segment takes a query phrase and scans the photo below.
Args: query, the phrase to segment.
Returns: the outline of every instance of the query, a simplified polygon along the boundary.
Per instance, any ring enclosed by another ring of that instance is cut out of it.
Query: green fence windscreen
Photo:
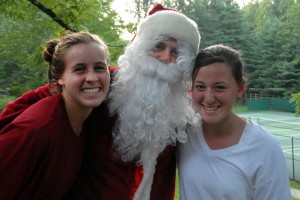
[[[289,102],[289,100],[280,98],[257,98],[259,99],[252,98],[248,98],[247,101],[248,110],[250,111],[257,110],[277,110],[291,112],[295,112],[295,106],[294,104]]]

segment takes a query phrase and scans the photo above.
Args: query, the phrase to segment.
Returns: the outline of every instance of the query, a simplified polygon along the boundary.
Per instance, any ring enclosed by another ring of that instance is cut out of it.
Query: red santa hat
[[[139,40],[148,39],[152,40],[155,37],[159,35],[164,35],[181,41],[186,42],[190,45],[195,55],[198,53],[200,42],[200,35],[197,24],[192,20],[183,14],[178,11],[174,9],[168,8],[163,7],[161,4],[157,4],[150,12],[149,10],[149,15],[140,22],[137,28],[137,33],[134,40]]]

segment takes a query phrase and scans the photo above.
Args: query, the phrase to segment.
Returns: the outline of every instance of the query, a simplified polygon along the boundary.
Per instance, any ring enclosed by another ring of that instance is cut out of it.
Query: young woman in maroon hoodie
[[[105,99],[109,90],[110,76],[108,68],[109,54],[108,49],[104,42],[96,35],[85,32],[80,32],[76,33],[70,33],[58,39],[51,41],[47,44],[42,56],[49,66],[49,82],[50,90],[53,95],[46,97],[31,106],[1,129],[0,134],[0,199],[45,199],[62,199],[70,189],[79,173],[83,158],[84,152],[86,134],[85,121],[91,113],[94,108],[99,106]]]

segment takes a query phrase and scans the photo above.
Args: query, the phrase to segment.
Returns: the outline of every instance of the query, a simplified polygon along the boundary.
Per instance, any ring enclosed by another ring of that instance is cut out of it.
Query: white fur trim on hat
[[[178,40],[181,40],[190,44],[195,56],[198,52],[200,43],[200,35],[197,24],[186,16],[178,12],[170,10],[162,10],[164,11],[159,11],[143,19],[139,24],[137,28],[137,34],[134,40],[141,39],[145,38],[152,39],[157,36],[162,35],[168,36]]]

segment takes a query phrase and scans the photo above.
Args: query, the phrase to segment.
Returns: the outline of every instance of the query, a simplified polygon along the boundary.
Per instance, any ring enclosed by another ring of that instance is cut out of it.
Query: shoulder
[[[62,96],[61,94],[57,94],[57,95],[46,97],[36,103],[28,108],[24,112],[14,119],[12,123],[16,123],[25,125],[28,124],[35,124],[35,128],[42,127],[47,124],[51,120],[57,118],[57,117],[62,115],[65,113],[65,109]]]
[[[64,108],[64,101],[62,95],[59,93],[52,96],[46,97],[36,103],[28,108],[23,114],[26,115],[28,111],[29,112],[32,114],[32,112],[42,115],[54,113],[57,111],[62,110],[60,109]]]
[[[66,125],[69,124],[63,101],[61,94],[53,96],[44,98],[27,109],[17,117],[10,123],[5,126],[0,132],[3,138],[24,138],[21,140],[45,140],[47,137],[47,135],[52,135],[53,133],[57,133],[60,127],[66,129],[70,126]]]
[[[251,135],[252,136],[258,138],[256,139],[265,140],[276,141],[275,135],[274,137],[268,130],[267,130],[260,125],[253,121],[249,120],[248,122],[247,120],[247,125],[246,132],[250,133]]]
[[[267,153],[271,153],[271,152],[275,153],[276,152],[278,153],[282,151],[278,141],[276,137],[260,125],[253,121],[247,121],[247,126],[245,130],[246,138],[246,142],[253,147],[259,149],[265,149],[263,150]]]

